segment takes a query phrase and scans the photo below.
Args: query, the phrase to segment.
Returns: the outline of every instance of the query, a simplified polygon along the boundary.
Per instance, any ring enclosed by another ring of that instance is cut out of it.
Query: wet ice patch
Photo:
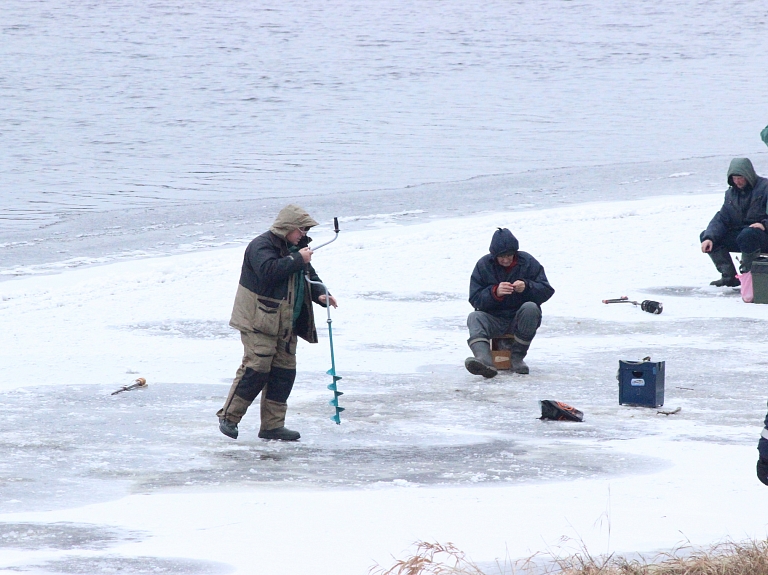
[[[444,292],[434,292],[428,291],[412,293],[397,293],[386,291],[370,291],[356,294],[355,296],[363,299],[389,301],[406,302],[432,302],[455,301],[464,300],[466,296],[463,294]]]
[[[703,287],[675,286],[666,286],[668,287],[647,288],[641,289],[642,293],[646,293],[661,296],[686,297],[702,297],[706,298],[721,297],[740,297],[740,289],[725,289],[707,286]]]
[[[64,550],[85,549],[102,549],[119,543],[140,541],[144,535],[138,532],[130,532],[105,526],[64,522],[56,523],[0,523],[0,548],[27,549],[33,550],[50,549]]]
[[[118,573],[126,575],[154,575],[158,574],[177,575],[222,575],[233,572],[234,568],[225,564],[213,562],[184,559],[153,557],[123,557],[113,556],[91,557],[82,557],[72,556],[48,562],[43,564],[31,566],[35,573],[42,575],[53,574],[77,574],[92,575],[98,573]],[[26,571],[28,567],[19,569]]]
[[[558,336],[576,336],[589,337],[614,336],[657,336],[661,338],[687,338],[690,344],[691,334],[704,334],[710,338],[718,336],[731,342],[754,340],[754,334],[759,332],[764,324],[763,320],[739,317],[717,318],[716,322],[709,318],[695,318],[661,322],[649,321],[638,322],[608,321],[586,318],[569,318],[548,316],[539,330],[539,334],[551,337]],[[637,310],[641,318],[647,315]]]
[[[161,322],[145,322],[118,327],[122,329],[143,332],[149,335],[171,337],[178,337],[190,339],[203,339],[208,340],[237,338],[237,332],[224,321],[202,320],[168,320]]]

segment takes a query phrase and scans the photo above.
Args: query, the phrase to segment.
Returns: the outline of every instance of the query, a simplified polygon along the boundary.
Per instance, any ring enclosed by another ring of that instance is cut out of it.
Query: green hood
[[[734,158],[731,162],[727,174],[727,179],[729,186],[735,187],[732,180],[732,176],[737,175],[746,178],[751,187],[754,188],[758,177],[749,158]]]
[[[291,204],[284,207],[279,213],[269,231],[282,238],[285,239],[286,235],[292,231],[301,227],[313,227],[319,225],[304,209],[295,204]]]

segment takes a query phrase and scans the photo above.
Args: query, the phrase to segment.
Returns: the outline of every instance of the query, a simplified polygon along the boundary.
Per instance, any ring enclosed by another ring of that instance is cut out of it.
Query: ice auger
[[[637,301],[629,300],[627,296],[622,296],[619,298],[601,300],[604,304],[621,303],[630,303],[636,306],[640,306],[641,310],[653,314],[661,314],[663,310],[663,306],[661,302],[650,300],[645,300],[639,303]]]
[[[329,337],[331,358],[331,367],[326,373],[332,376],[333,382],[326,387],[333,392],[334,396],[328,403],[335,408],[335,414],[330,417],[337,425],[341,423],[340,414],[345,408],[339,406],[338,401],[339,396],[343,395],[343,392],[339,391],[337,387],[337,382],[343,378],[336,374],[335,361],[332,334],[332,321],[330,313],[331,306],[330,303],[330,297],[327,287],[321,282],[312,281],[307,276],[306,280],[310,284],[321,286],[325,292],[326,298],[327,321]],[[339,231],[338,218],[334,217],[334,230],[335,234],[334,238],[312,249],[313,252],[322,247],[331,243],[337,239]]]

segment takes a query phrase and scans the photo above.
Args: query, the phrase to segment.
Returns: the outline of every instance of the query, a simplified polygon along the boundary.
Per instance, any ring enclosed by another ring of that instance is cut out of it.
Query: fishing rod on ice
[[[330,296],[327,286],[319,281],[314,281],[307,277],[305,279],[309,284],[321,287],[325,293],[325,302],[327,314],[327,320],[331,358],[331,367],[326,373],[332,376],[333,382],[326,387],[334,393],[334,398],[329,401],[329,405],[335,408],[335,414],[330,417],[338,426],[341,422],[340,415],[345,408],[339,406],[338,399],[344,393],[338,390],[337,383],[343,377],[336,375],[335,360],[332,333],[332,321],[330,312],[331,304]],[[339,231],[338,218],[334,216],[334,228],[335,236],[330,240],[313,248],[312,252],[335,241],[338,237]]]

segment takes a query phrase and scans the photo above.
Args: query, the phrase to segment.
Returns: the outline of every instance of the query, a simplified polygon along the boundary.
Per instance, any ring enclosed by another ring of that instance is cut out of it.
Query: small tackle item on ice
[[[469,301],[475,310],[469,314],[467,321],[469,333],[468,344],[474,356],[465,359],[465,367],[470,373],[488,378],[496,376],[498,372],[491,351],[491,339],[506,337],[502,340],[510,354],[510,368],[513,373],[528,374],[529,368],[524,359],[541,322],[542,314],[541,305],[552,297],[555,291],[549,284],[543,267],[531,254],[519,250],[519,242],[508,228],[498,228],[493,234],[488,253],[478,260],[470,278]]]
[[[541,410],[541,420],[570,421],[579,422],[583,422],[583,412],[563,402],[552,400],[540,400],[539,403]]]
[[[766,211],[768,196],[768,179],[758,176],[749,158],[734,158],[730,163],[727,173],[728,188],[725,193],[723,205],[700,235],[701,251],[709,255],[720,276],[709,284],[718,287],[739,287],[740,281],[730,252],[741,252],[739,273],[744,274],[751,271],[752,264],[760,253],[768,252],[768,215]]]
[[[651,300],[644,300],[639,303],[633,300],[629,300],[627,296],[622,296],[619,298],[601,300],[603,304],[623,303],[630,303],[636,306],[640,306],[641,310],[645,312],[658,315],[663,312],[663,303]]]
[[[298,336],[310,343],[318,343],[312,302],[322,306],[337,306],[336,298],[323,288],[321,280],[310,263],[314,250],[309,247],[311,239],[306,233],[318,224],[303,208],[291,203],[280,211],[270,229],[252,240],[246,249],[231,318],[229,325],[240,332],[244,354],[223,407],[217,413],[220,431],[232,439],[239,437],[238,424],[256,398],[260,395],[260,422],[259,438],[289,441],[299,440],[300,432],[285,427],[287,400],[292,390],[296,375],[296,349]]]
[[[146,388],[148,385],[145,378],[140,377],[135,380],[133,384],[125,386],[123,386],[119,389],[111,393],[111,395],[115,395],[125,391],[129,391],[135,389]]]

